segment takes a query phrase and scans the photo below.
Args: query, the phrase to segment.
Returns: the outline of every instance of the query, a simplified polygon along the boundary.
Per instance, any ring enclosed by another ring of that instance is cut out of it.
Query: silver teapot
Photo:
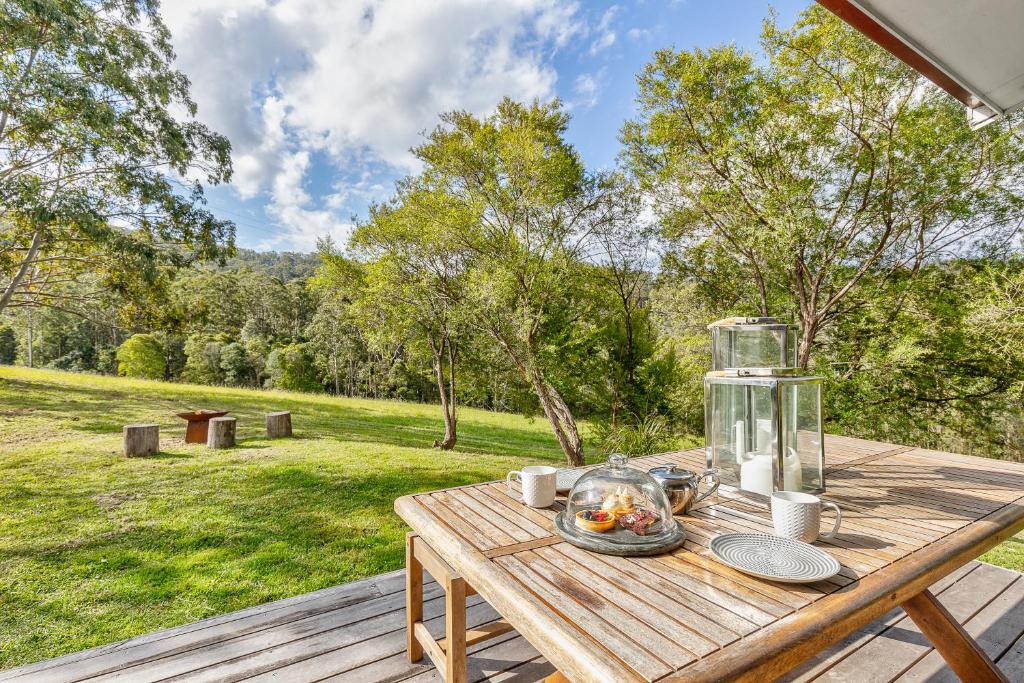
[[[698,475],[691,471],[680,468],[673,464],[667,464],[649,470],[649,474],[661,485],[667,496],[673,513],[677,515],[686,514],[693,505],[716,491],[720,483],[719,473],[715,470],[709,469]],[[699,484],[705,479],[710,479],[714,484],[703,493],[699,493]]]

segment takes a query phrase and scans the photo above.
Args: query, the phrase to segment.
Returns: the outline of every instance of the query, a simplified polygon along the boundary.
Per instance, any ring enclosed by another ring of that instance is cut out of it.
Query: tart
[[[575,525],[583,530],[594,532],[606,532],[611,530],[615,527],[617,520],[616,516],[611,512],[604,510],[584,510],[576,513],[575,518]]]

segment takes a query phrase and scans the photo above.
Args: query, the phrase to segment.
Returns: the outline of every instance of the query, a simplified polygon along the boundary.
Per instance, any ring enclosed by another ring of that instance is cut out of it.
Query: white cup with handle
[[[556,492],[556,485],[557,469],[550,466],[526,466],[522,470],[509,472],[506,477],[506,485],[511,495],[515,496],[515,492],[512,486],[512,481],[517,481],[521,484],[523,502],[529,506],[539,508],[548,507],[553,504]]]
[[[837,505],[810,494],[793,491],[778,491],[771,495],[771,511],[775,531],[780,536],[810,543],[820,538],[832,538],[838,533],[842,518],[841,511]],[[834,512],[837,518],[831,531],[819,534],[822,508],[831,508]]]

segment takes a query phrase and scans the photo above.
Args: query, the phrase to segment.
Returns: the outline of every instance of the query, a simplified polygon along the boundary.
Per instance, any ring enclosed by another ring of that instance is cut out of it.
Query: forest
[[[959,105],[823,9],[813,6],[790,28],[766,19],[760,55],[727,46],[706,50],[659,50],[637,78],[636,115],[620,129],[621,153],[615,170],[588,170],[566,136],[572,113],[562,102],[501,102],[491,115],[445,112],[413,151],[421,169],[400,181],[391,197],[373,206],[343,245],[323,240],[316,254],[260,253],[234,247],[233,226],[202,209],[201,193],[180,197],[180,186],[158,175],[89,180],[117,187],[130,180],[165,209],[165,223],[154,223],[145,207],[86,206],[92,191],[40,208],[37,186],[17,183],[19,165],[3,168],[6,220],[0,226],[0,363],[215,385],[274,388],[439,404],[437,448],[457,447],[459,406],[523,413],[547,420],[570,464],[593,452],[651,453],[702,439],[704,373],[710,368],[707,323],[732,315],[773,315],[800,325],[799,365],[825,378],[826,431],[994,457],[1024,459],[1024,268],[1020,228],[1024,215],[1024,149],[1019,116],[971,132]],[[201,159],[211,184],[230,178],[229,143],[210,131],[195,129],[193,149],[157,141],[169,165],[183,170]],[[56,157],[30,135],[0,128],[9,159]],[[112,226],[106,215],[133,216],[135,223]]]

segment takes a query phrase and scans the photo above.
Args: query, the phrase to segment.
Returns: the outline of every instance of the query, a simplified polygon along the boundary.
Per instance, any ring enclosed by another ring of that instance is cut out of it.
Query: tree
[[[189,96],[188,78],[172,68],[174,56],[168,31],[151,0],[55,0],[51,2],[7,2],[0,11],[0,312],[10,306],[73,306],[109,290],[122,291],[159,279],[165,267],[176,267],[200,259],[222,258],[232,247],[234,227],[203,208],[203,188],[198,180],[182,186],[173,177],[203,177],[211,185],[229,180],[231,171],[229,141],[194,120],[196,108]],[[91,288],[69,291],[61,287],[87,273]],[[177,111],[186,113],[185,121],[174,118]]]
[[[917,272],[925,263],[982,245],[1005,245],[1024,219],[1024,147],[1014,119],[971,132],[960,105],[822,7],[812,5],[789,30],[780,29],[771,17],[764,23],[762,60],[731,46],[702,51],[660,50],[638,78],[640,117],[623,127],[624,159],[646,190],[656,197],[665,232],[686,254],[693,250],[747,274],[757,290],[752,303],[761,314],[796,312],[802,328],[798,363],[806,368],[817,335],[857,304],[851,295],[865,278]],[[894,313],[903,301],[898,292],[890,307]]]
[[[323,388],[317,377],[315,367],[303,344],[292,344],[285,347],[280,347],[273,350],[268,357],[266,372],[267,378],[265,384],[267,388],[273,388],[297,391],[320,392]]]
[[[7,325],[0,325],[0,364],[6,365],[10,365],[14,363],[17,357],[17,340],[13,329]]]
[[[1021,303],[1013,293],[1023,280],[1020,260],[1005,263],[962,259],[927,265],[918,273],[863,281],[863,304],[835,324],[832,333],[823,338],[814,371],[827,377],[830,389],[825,394],[826,414],[844,433],[902,443],[907,442],[951,451],[1019,456],[1021,442],[1014,443],[1010,423],[1020,424],[1020,390],[1024,383],[1024,353],[1020,352],[1013,308]],[[906,300],[894,317],[890,303],[898,295]]]
[[[442,115],[442,122],[413,153],[426,165],[420,180],[430,191],[447,198],[450,238],[468,253],[466,298],[473,325],[493,339],[532,387],[570,464],[583,465],[582,441],[570,406],[551,380],[552,369],[561,365],[560,348],[552,343],[585,316],[588,304],[576,286],[581,263],[593,245],[593,231],[610,213],[611,195],[601,180],[587,173],[575,149],[564,140],[568,117],[558,101],[525,105],[505,99],[493,115],[480,119],[464,111]]]
[[[366,261],[362,270],[362,284],[355,308],[375,337],[393,343],[408,343],[412,348],[424,344],[428,350],[444,419],[444,436],[433,444],[446,451],[455,447],[457,439],[456,366],[461,337],[465,332],[461,307],[464,298],[466,257],[465,249],[449,237],[455,214],[447,208],[447,196],[417,188],[415,179],[405,182],[398,198],[390,204],[371,207],[370,218],[353,233],[351,246]]]
[[[186,356],[186,363],[181,377],[189,382],[214,385],[224,383],[224,372],[221,366],[221,353],[224,345],[222,340],[212,335],[197,333],[187,337],[184,346],[184,352]]]
[[[319,304],[306,331],[309,338],[309,347],[323,376],[332,387],[335,394],[351,396],[356,395],[356,367],[365,355],[361,334],[350,311],[351,303],[344,285],[335,283],[334,276],[326,266],[321,269],[321,273],[311,281],[311,285],[323,291]]]
[[[219,358],[219,363],[226,384],[234,386],[250,386],[254,384],[254,370],[246,349],[243,345],[237,342],[233,342],[221,347]]]
[[[140,333],[135,334],[123,343],[117,350],[118,374],[122,376],[151,379],[163,379],[166,371],[166,364],[163,347],[153,335]]]

